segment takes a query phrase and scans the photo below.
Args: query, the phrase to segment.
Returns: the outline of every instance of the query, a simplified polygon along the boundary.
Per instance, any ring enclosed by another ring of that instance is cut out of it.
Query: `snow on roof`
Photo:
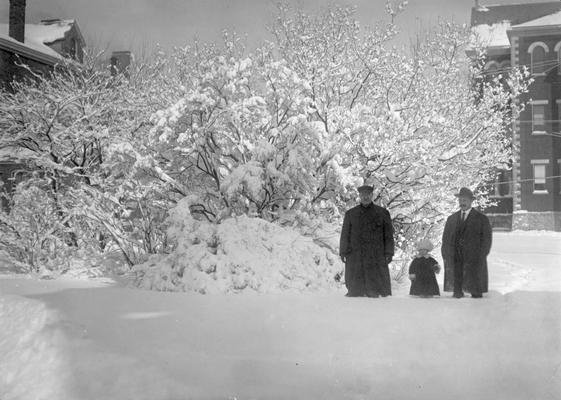
[[[11,47],[18,47],[30,49],[49,57],[59,59],[63,57],[58,53],[46,45],[29,38],[26,35],[24,44],[14,39],[6,34],[0,33],[0,45],[2,41],[7,45]]]
[[[8,162],[10,163],[15,162],[24,158],[31,158],[37,154],[32,151],[27,149],[19,148],[21,147],[9,146],[11,147],[0,148],[0,163],[4,163]]]
[[[532,20],[516,25],[512,27],[513,29],[534,28],[538,27],[555,26],[561,26],[561,11],[551,14]]]
[[[50,44],[58,40],[64,39],[66,33],[71,29],[75,22],[74,20],[55,20],[51,22],[44,22],[40,24],[26,24],[25,28],[26,32],[29,36],[41,41],[46,44]]]
[[[57,58],[61,58],[61,55],[47,45],[63,38],[65,35],[72,27],[75,22],[74,20],[58,20],[51,23],[31,24],[25,24],[25,35],[24,44],[28,47],[40,52]],[[9,36],[9,25],[5,23],[0,23],[0,38],[14,41],[16,40]]]
[[[483,24],[493,24],[505,20],[511,21],[511,25],[517,25],[552,14],[561,10],[561,2],[558,0],[549,2],[535,3],[509,4],[485,4],[485,6],[473,7],[471,17],[471,26]]]
[[[510,21],[503,21],[490,25],[482,24],[472,27],[472,44],[476,43],[485,47],[489,48],[506,47],[510,47],[510,43],[507,32],[511,27]]]

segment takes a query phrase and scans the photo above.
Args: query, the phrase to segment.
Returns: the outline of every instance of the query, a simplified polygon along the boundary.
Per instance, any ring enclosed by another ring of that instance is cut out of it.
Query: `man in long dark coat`
[[[490,251],[492,243],[492,229],[488,219],[484,214],[472,208],[472,204],[475,198],[471,190],[462,187],[457,195],[460,210],[448,217],[442,239],[442,255],[444,262],[444,291],[453,291],[454,298],[462,298],[465,292],[470,292],[473,298],[481,298],[483,293],[488,292],[488,276],[487,257]]]
[[[366,296],[371,297],[387,296],[391,295],[391,285],[388,265],[391,261],[394,254],[394,247],[393,228],[389,212],[384,208],[372,203],[373,191],[372,186],[362,186],[358,188],[361,204],[349,210],[345,213],[340,242],[340,256],[345,265],[345,281],[348,291],[347,296],[352,297]]]

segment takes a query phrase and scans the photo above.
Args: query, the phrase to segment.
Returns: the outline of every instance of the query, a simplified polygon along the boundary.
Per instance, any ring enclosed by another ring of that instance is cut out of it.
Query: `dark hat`
[[[365,192],[369,193],[373,193],[373,187],[368,185],[365,185],[358,187],[358,189],[357,189],[359,193]]]
[[[469,188],[463,187],[459,190],[459,193],[456,193],[455,196],[458,197],[464,197],[468,198],[475,199],[475,197],[473,193]]]

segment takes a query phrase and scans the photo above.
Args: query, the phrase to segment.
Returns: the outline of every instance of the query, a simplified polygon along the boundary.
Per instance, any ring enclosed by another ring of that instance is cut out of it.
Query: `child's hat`
[[[417,250],[425,249],[429,251],[433,250],[434,246],[430,240],[428,239],[423,239],[418,242],[417,242],[416,246]]]

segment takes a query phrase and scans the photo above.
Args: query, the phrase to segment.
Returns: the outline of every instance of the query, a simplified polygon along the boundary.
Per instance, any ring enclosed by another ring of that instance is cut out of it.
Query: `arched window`
[[[547,64],[547,54],[549,50],[548,46],[542,42],[534,42],[529,46],[528,51],[530,55],[531,61],[531,73],[535,75],[544,75],[551,67],[554,63]]]
[[[494,73],[500,69],[500,66],[498,62],[494,60],[490,61],[489,61],[485,64],[484,69],[487,73]]]

